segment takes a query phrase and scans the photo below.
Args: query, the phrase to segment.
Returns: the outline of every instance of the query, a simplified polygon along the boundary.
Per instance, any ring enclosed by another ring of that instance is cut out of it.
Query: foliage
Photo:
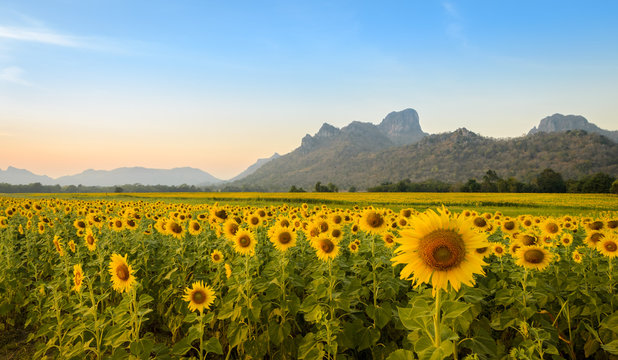
[[[560,230],[573,236],[573,244],[564,247],[557,238],[546,247],[556,257],[545,271],[530,271],[518,266],[510,254],[499,258],[487,253],[485,275],[476,278],[477,285],[444,295],[441,307],[434,307],[430,286],[413,287],[398,277],[401,267],[392,267],[393,248],[386,235],[404,231],[416,210],[397,212],[387,209],[375,209],[388,224],[386,231],[375,235],[352,229],[361,219],[362,208],[342,209],[320,205],[252,207],[248,205],[168,203],[164,194],[151,194],[153,201],[121,201],[89,196],[71,199],[57,198],[0,197],[0,334],[15,334],[25,328],[25,342],[34,349],[31,358],[155,358],[160,359],[201,358],[214,355],[231,358],[321,358],[438,359],[454,356],[484,359],[509,358],[607,358],[618,353],[618,318],[615,262],[584,243],[589,223],[600,221],[614,237],[617,213],[606,213],[597,217],[559,217]],[[329,226],[342,230],[339,254],[331,261],[318,260],[309,227],[328,218]],[[109,266],[112,254],[125,254],[138,282],[125,293],[113,291]],[[215,302],[204,312],[191,312],[183,298],[187,286],[201,280],[214,288]],[[253,255],[238,254],[225,232],[225,221],[235,218],[240,228],[253,231],[257,244]],[[273,231],[284,223],[298,236],[297,245],[282,253],[273,246]],[[513,236],[502,232],[500,224],[507,219],[498,211],[485,218],[493,225],[487,234],[492,242],[509,246]],[[84,277],[81,291],[74,291],[73,265],[83,265]],[[94,234],[97,246],[90,251],[84,236],[84,227]],[[436,349],[427,334],[441,333],[440,347]],[[215,248],[223,253],[224,263],[210,261]],[[264,220],[252,228],[248,221],[253,214]],[[576,249],[584,255],[581,264],[571,259]],[[185,231],[194,220],[199,226],[199,233]],[[553,220],[545,216],[529,216],[533,220]],[[350,251],[349,244],[358,243],[358,252]],[[52,240],[58,240],[63,247],[62,253]],[[318,194],[292,194],[312,198]],[[556,199],[535,195],[552,203]],[[123,228],[114,229],[117,220]]]

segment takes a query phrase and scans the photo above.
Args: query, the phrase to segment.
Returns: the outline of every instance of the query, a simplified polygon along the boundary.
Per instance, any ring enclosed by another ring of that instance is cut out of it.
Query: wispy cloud
[[[29,28],[2,26],[0,24],[0,38],[23,41],[35,42],[68,47],[83,47],[85,44],[76,37],[59,33],[48,29],[40,28]]]
[[[464,29],[461,23],[462,18],[460,14],[455,5],[452,2],[446,1],[441,4],[446,14],[448,21],[446,28],[446,34],[450,37],[460,42],[461,46],[468,46],[468,40],[464,32]]]
[[[16,84],[27,86],[31,86],[31,84],[22,77],[24,70],[19,67],[15,66],[10,66],[0,70],[0,81],[4,81]]]

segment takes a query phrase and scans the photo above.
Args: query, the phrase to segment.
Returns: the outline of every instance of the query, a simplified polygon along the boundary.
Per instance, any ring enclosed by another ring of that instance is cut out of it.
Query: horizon
[[[106,170],[136,166],[157,169],[188,167],[200,169],[220,179],[231,179],[259,159],[290,152],[299,146],[303,135],[316,133],[324,122],[340,128],[354,121],[378,123],[389,113],[411,107],[418,112],[422,129],[432,135],[463,127],[489,138],[519,137],[552,113],[580,115],[603,129],[614,130],[618,108],[618,44],[617,3],[591,4],[571,1],[475,3],[456,1],[366,3],[362,2],[313,2],[308,4],[272,1],[259,4],[241,1],[235,3],[195,2],[180,3],[112,1],[94,4],[69,1],[8,1],[0,5],[0,154],[0,170],[11,166],[54,178],[80,173],[87,169]]]

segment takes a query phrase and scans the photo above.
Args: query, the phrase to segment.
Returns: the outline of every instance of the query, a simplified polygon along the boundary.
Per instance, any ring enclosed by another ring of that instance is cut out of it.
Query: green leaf
[[[601,345],[602,348],[606,351],[613,355],[618,355],[618,339],[617,339],[615,340],[614,340],[609,343]]]
[[[584,347],[585,357],[588,358],[596,352],[599,348],[599,342],[597,342],[595,338],[590,338],[584,345]]]
[[[149,359],[154,345],[154,341],[149,339],[141,339],[131,343],[130,348],[131,354],[135,355],[141,359]]]
[[[223,355],[223,351],[221,345],[219,341],[216,337],[211,337],[204,345],[204,349],[205,349],[207,353],[214,353],[218,355]]]
[[[618,333],[618,311],[617,311],[607,317],[601,321],[601,327],[608,329],[614,332]]]
[[[400,349],[393,352],[388,356],[386,360],[415,360],[415,357],[413,352],[409,350]]]
[[[469,311],[472,306],[472,304],[465,303],[456,301],[445,301],[442,305],[442,314],[441,318],[444,320],[455,318],[460,316],[467,311]]]

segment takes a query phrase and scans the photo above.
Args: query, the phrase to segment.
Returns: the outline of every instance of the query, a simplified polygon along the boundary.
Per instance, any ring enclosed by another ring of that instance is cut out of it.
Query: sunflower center
[[[546,229],[549,233],[554,234],[558,232],[559,230],[559,228],[557,224],[553,223],[549,223],[546,225]]]
[[[287,232],[283,232],[279,234],[278,240],[280,244],[288,244],[291,240],[291,235]]]
[[[503,249],[500,247],[496,247],[495,249],[494,247],[494,252],[499,254],[503,253]]]
[[[328,231],[329,227],[327,222],[321,222],[319,226],[320,227],[320,231],[323,232],[324,232]]]
[[[478,254],[484,254],[487,250],[489,248],[485,247],[481,247],[483,248],[477,248],[476,251]]]
[[[411,210],[407,209],[405,209],[402,213],[403,216],[406,217],[410,217],[411,215]]]
[[[128,221],[127,219],[127,225],[130,227],[134,227],[136,224],[134,220],[129,219]]]
[[[480,227],[485,227],[486,225],[487,224],[485,219],[481,217],[476,217],[473,221],[475,226]]]
[[[192,226],[193,230],[196,231],[200,229],[200,225],[197,223],[193,223]]]
[[[257,225],[259,222],[259,218],[257,217],[252,217],[250,220],[251,224],[253,225]]]
[[[290,224],[288,220],[286,219],[285,219],[281,221],[280,224],[283,227],[288,227]]]
[[[118,220],[115,221],[115,225],[117,228],[121,228],[122,226],[122,221]]]
[[[332,232],[332,236],[337,238],[341,236],[341,230],[337,229],[334,229]]]
[[[249,237],[250,236],[244,235],[239,238],[238,242],[241,247],[248,247],[251,243],[251,241]]]
[[[537,238],[533,236],[529,235],[523,235],[522,237],[522,241],[523,245],[528,246],[530,246],[536,244],[537,240]]]
[[[194,291],[191,298],[194,303],[199,305],[205,302],[207,298],[207,294],[202,290],[197,290],[195,291]]]
[[[121,264],[117,266],[116,271],[116,275],[119,279],[123,281],[127,281],[129,278],[129,270],[127,265],[125,264]]]
[[[331,240],[327,239],[321,242],[320,247],[323,252],[327,254],[331,253],[334,249],[335,248],[334,244]]]
[[[605,251],[606,250],[609,252],[616,252],[618,249],[618,247],[616,243],[612,241],[609,241],[604,244]]]
[[[85,228],[86,225],[85,224],[83,221],[78,221],[77,225],[79,226],[77,227],[84,228]]]
[[[591,242],[594,244],[598,243],[598,242],[605,236],[601,233],[596,232],[598,233],[593,233],[590,237]]]
[[[171,224],[170,225],[170,231],[176,234],[178,234],[182,233],[182,227],[178,224],[174,222]]]
[[[529,263],[536,264],[542,263],[546,255],[540,250],[536,249],[533,249],[525,251],[524,256],[525,261]]]
[[[229,227],[229,232],[233,235],[235,235],[239,228],[237,224],[236,223],[232,223]]]
[[[603,228],[603,222],[599,221],[594,221],[596,222],[592,222],[589,226],[592,230],[599,230]]]
[[[389,234],[385,236],[384,239],[385,242],[391,244],[389,243],[393,243],[393,237]]]
[[[611,220],[607,222],[607,227],[611,229],[614,229],[618,227],[618,220]]]
[[[215,212],[215,216],[219,218],[224,220],[227,219],[227,212],[224,210],[219,210]]]
[[[465,256],[465,248],[463,240],[459,234],[451,230],[437,230],[423,237],[419,245],[419,253],[426,263],[432,270],[447,271],[452,268],[457,267],[463,260]]]
[[[379,214],[375,212],[370,212],[367,217],[366,222],[369,226],[373,228],[377,228],[381,227],[384,222],[384,220]]]
[[[504,223],[504,228],[509,231],[514,229],[515,227],[515,223],[512,221],[508,221]]]
[[[214,254],[213,256],[213,260],[216,261],[217,261],[221,258],[220,257],[218,254]]]

